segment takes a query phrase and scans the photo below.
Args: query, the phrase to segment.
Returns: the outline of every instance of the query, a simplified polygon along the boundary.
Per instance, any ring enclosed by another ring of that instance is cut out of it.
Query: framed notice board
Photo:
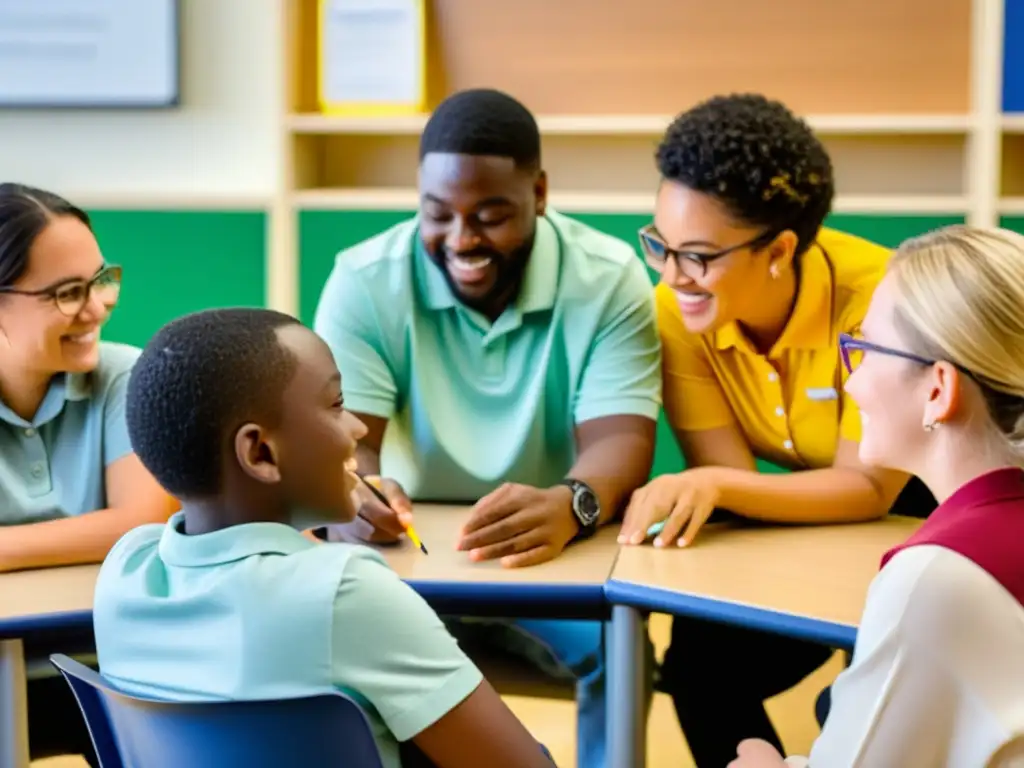
[[[180,0],[0,0],[0,108],[153,108],[177,106],[180,99]]]
[[[385,116],[422,113],[426,108],[426,0],[319,0],[318,29],[318,95],[321,112],[334,115]]]

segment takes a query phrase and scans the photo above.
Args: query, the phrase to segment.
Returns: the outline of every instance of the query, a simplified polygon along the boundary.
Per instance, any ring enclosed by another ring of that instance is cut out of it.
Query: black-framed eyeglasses
[[[872,343],[862,339],[856,338],[848,334],[843,333],[839,334],[839,346],[843,363],[848,373],[852,373],[859,366],[865,352],[871,352],[904,359],[926,366],[934,365],[938,360],[928,358],[908,352]],[[953,364],[957,369],[971,377],[969,372]]]
[[[706,275],[709,264],[730,254],[746,248],[760,248],[772,241],[777,234],[773,231],[766,231],[751,239],[723,249],[709,253],[670,248],[659,236],[652,223],[639,230],[638,235],[645,260],[649,267],[659,273],[663,272],[668,260],[674,259],[680,271],[691,279],[700,278]]]
[[[92,296],[96,296],[108,309],[112,309],[118,301],[122,278],[122,267],[118,265],[106,265],[90,279],[69,279],[39,290],[28,291],[9,287],[0,287],[0,293],[37,297],[53,301],[58,310],[67,317],[74,317],[78,315]]]

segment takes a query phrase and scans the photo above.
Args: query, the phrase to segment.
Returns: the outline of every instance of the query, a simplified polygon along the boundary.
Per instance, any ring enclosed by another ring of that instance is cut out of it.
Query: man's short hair
[[[434,110],[423,131],[420,144],[420,161],[429,153],[443,153],[512,158],[517,168],[533,170],[540,169],[540,134],[535,118],[525,106],[511,96],[493,89],[471,89],[458,92],[446,99]]]
[[[168,492],[180,498],[213,496],[221,491],[223,454],[239,427],[250,421],[272,426],[280,419],[283,393],[294,375],[297,360],[278,340],[279,329],[299,322],[289,315],[265,309],[227,308],[197,312],[175,319],[160,329],[144,348],[131,373],[127,390],[126,419],[132,447],[144,466]]]

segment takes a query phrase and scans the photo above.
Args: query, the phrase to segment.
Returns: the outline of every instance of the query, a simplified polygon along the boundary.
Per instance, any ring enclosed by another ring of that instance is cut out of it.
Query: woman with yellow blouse
[[[753,94],[716,97],[679,116],[669,128],[656,154],[661,177],[654,222],[639,233],[649,266],[662,273],[655,297],[662,344],[665,412],[687,462],[686,471],[656,478],[633,495],[620,535],[622,544],[641,544],[651,524],[666,521],[654,546],[687,546],[717,507],[756,521],[797,524],[853,522],[879,518],[888,512],[907,482],[905,474],[866,466],[857,459],[861,416],[843,390],[844,371],[837,341],[840,333],[856,334],[890,254],[887,249],[857,237],[822,228],[834,196],[832,165],[825,149],[807,125],[781,104]],[[662,670],[661,688],[671,695],[698,768],[725,766],[734,756],[737,741],[757,737],[782,748],[762,702],[791,687],[830,658],[832,650],[807,642],[689,618],[677,618]],[[918,483],[900,500],[926,514],[935,504]],[[782,474],[759,474],[757,458],[794,471]]]

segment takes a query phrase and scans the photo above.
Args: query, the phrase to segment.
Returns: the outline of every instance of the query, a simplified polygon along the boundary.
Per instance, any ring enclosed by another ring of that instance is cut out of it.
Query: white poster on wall
[[[424,54],[420,0],[326,0],[322,13],[321,44],[322,59],[321,96],[327,104],[368,107],[383,105],[417,107],[422,102]]]
[[[179,98],[179,51],[178,0],[0,0],[0,107],[158,107],[175,105]]]

